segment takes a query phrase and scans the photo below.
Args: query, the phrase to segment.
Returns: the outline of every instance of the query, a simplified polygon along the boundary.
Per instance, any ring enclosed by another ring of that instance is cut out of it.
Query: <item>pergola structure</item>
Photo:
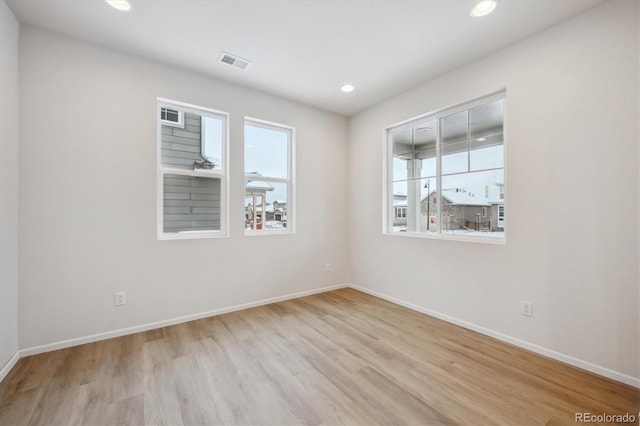
[[[248,181],[245,186],[245,198],[251,198],[251,211],[246,213],[251,215],[251,222],[250,220],[251,229],[261,229],[262,225],[266,220],[266,208],[267,204],[266,197],[266,193],[274,190],[273,186],[266,182],[258,181]],[[257,209],[258,202],[260,203],[261,221],[259,225],[258,221],[258,207]]]

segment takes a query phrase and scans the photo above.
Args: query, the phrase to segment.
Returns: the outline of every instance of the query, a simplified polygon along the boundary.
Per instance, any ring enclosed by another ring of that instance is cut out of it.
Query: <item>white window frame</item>
[[[160,118],[161,123],[168,126],[180,128],[184,128],[184,112],[167,106],[164,106],[160,108],[160,115],[159,115],[161,118],[161,111],[164,107],[164,109],[169,109],[178,112],[178,122],[167,120]]]
[[[440,118],[471,109],[489,103],[500,100],[504,100],[503,121],[503,147],[504,153],[503,157],[504,185],[505,196],[503,200],[503,209],[506,204],[507,178],[506,174],[507,168],[507,102],[506,89],[503,88],[490,94],[453,105],[411,118],[384,128],[383,133],[382,208],[382,233],[386,235],[409,237],[477,242],[492,244],[506,244],[506,227],[503,237],[467,235],[454,235],[441,232],[442,220],[442,203],[438,201],[441,197],[442,185],[440,143]],[[400,131],[417,125],[421,122],[429,122],[435,120],[436,125],[436,184],[438,195],[436,200],[437,208],[437,232],[393,232],[394,213],[393,198],[393,148],[392,131]]]
[[[246,126],[248,125],[286,133],[288,135],[287,164],[287,178],[282,178],[266,176],[257,176],[254,174],[249,174],[244,169],[244,185],[243,190],[246,194],[245,188],[248,181],[255,181],[279,183],[285,183],[287,186],[287,224],[286,228],[276,229],[268,229],[264,228],[260,229],[245,229],[245,236],[256,236],[294,234],[296,221],[295,216],[295,153],[296,131],[295,127],[246,116],[244,118],[243,133]],[[266,212],[264,212],[262,223],[264,224],[266,220]],[[246,143],[246,135],[243,135],[243,147]],[[242,216],[244,219],[244,212],[245,204],[243,201],[243,209]],[[243,157],[243,168],[247,167]]]
[[[228,174],[229,114],[225,112],[178,101],[158,97],[156,110],[157,134],[156,148],[157,154],[157,179],[156,183],[157,191],[157,240],[165,240],[195,239],[228,237],[228,193]],[[162,164],[162,125],[167,123],[160,118],[162,108],[179,109],[184,122],[184,112],[190,112],[200,115],[222,120],[223,142],[222,140],[221,165],[220,170],[193,170],[170,167]],[[174,233],[164,233],[163,219],[164,215],[164,196],[163,192],[164,178],[166,174],[200,177],[215,179],[220,179],[220,229],[204,231],[186,231]]]

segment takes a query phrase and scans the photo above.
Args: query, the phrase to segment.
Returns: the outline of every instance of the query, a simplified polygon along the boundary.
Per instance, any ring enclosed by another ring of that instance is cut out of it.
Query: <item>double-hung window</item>
[[[157,197],[158,201],[157,233],[159,239],[204,238],[208,237],[225,236],[227,231],[227,178],[228,114],[210,109],[162,99],[158,99],[157,112],[158,139],[157,144]]]
[[[424,236],[441,236],[446,238],[493,241],[504,241],[505,231],[504,189],[505,181],[504,146],[504,105],[505,93],[502,92],[434,113],[388,128],[385,149],[386,194],[384,208],[385,233]],[[406,215],[398,213],[406,208]]]
[[[245,155],[245,196],[244,209],[245,231],[246,235],[261,235],[277,233],[288,233],[293,232],[294,220],[294,170],[293,163],[295,130],[290,127],[253,119],[246,118],[244,127]]]

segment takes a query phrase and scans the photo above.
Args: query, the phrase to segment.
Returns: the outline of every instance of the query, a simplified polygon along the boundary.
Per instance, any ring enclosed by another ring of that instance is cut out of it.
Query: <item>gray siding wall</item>
[[[220,179],[212,178],[166,174],[163,183],[163,204],[164,208],[163,221],[164,232],[173,232],[203,230],[220,230]]]
[[[184,112],[184,118],[185,124],[184,128],[175,127],[164,125],[161,126],[161,156],[162,164],[169,167],[189,169],[193,169],[193,164],[195,160],[201,160],[201,116],[195,114]]]

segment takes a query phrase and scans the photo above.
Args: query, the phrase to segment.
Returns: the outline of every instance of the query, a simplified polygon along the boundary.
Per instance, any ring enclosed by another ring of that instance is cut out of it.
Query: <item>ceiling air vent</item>
[[[244,70],[253,62],[250,61],[222,51],[222,53],[219,59],[219,62],[238,68]]]

